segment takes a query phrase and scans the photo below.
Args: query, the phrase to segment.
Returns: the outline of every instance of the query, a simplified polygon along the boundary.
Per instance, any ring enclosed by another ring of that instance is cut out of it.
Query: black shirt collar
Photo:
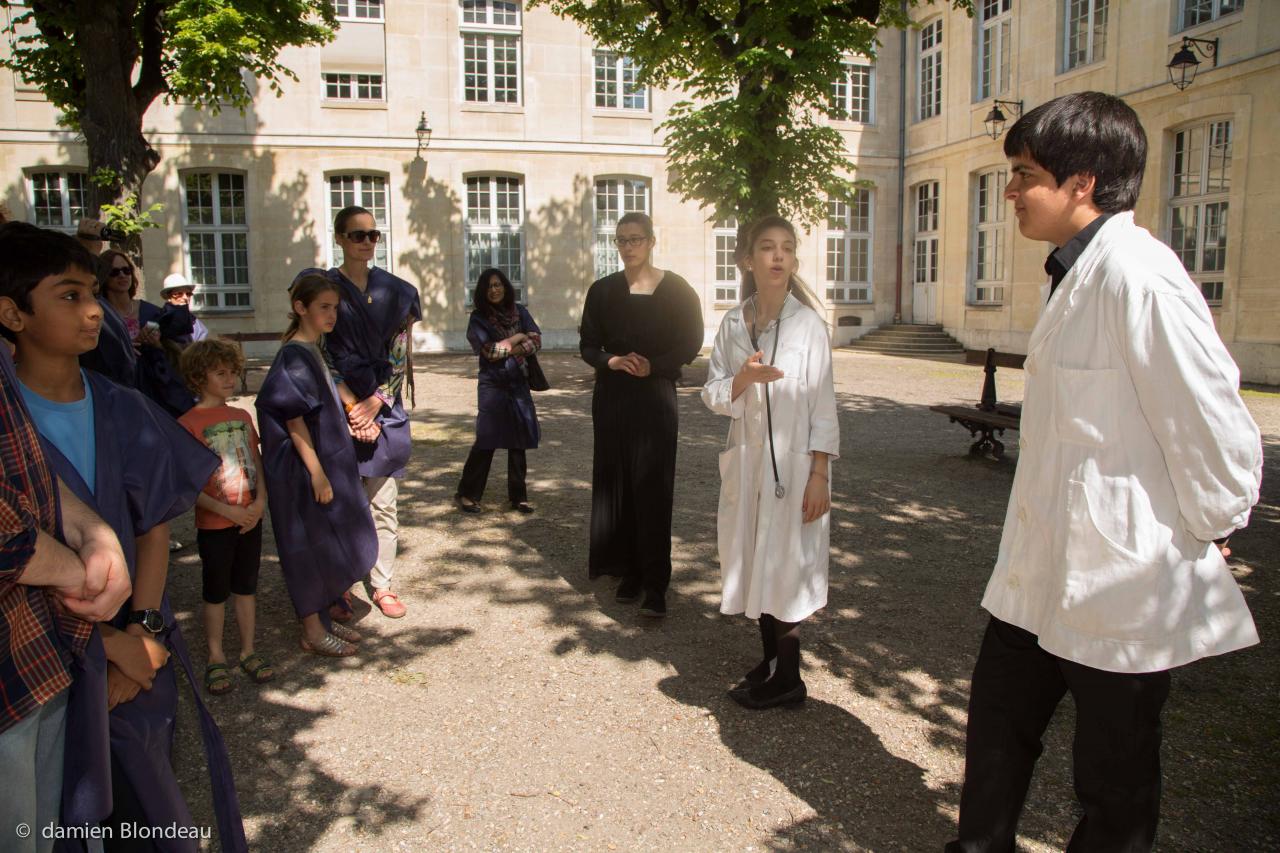
[[[1044,269],[1051,278],[1051,296],[1090,242],[1112,214],[1102,213],[1064,245],[1050,253],[1044,265]]]

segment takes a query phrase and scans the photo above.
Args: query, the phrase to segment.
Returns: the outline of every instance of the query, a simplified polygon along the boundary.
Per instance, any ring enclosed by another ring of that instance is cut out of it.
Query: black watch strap
[[[154,634],[160,633],[164,627],[163,615],[159,609],[146,609],[132,611],[128,614],[126,624],[139,624],[148,632]]]

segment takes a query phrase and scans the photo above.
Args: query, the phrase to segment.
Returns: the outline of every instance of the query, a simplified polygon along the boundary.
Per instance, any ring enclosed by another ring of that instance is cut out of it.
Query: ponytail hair
[[[749,230],[745,256],[752,254],[756,244],[767,229],[778,228],[787,231],[798,246],[799,240],[797,230],[791,222],[779,215],[768,215],[756,221]],[[793,273],[788,283],[787,290],[799,301],[822,316],[824,309],[817,297],[800,277]],[[740,301],[745,302],[756,294],[757,288],[753,272],[744,269],[740,291]]]
[[[338,284],[323,273],[309,272],[299,276],[290,287],[289,294],[290,299],[289,324],[282,337],[282,343],[291,340],[300,329],[300,317],[292,310],[293,302],[300,302],[307,308],[321,293],[332,292],[341,296],[341,290]]]

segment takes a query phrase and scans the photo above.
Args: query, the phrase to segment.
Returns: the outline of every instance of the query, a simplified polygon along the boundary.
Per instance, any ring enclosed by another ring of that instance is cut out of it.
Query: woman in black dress
[[[671,577],[671,522],[678,426],[676,384],[682,366],[696,358],[704,339],[700,300],[688,283],[674,273],[655,268],[650,261],[655,241],[651,219],[642,213],[629,213],[620,219],[614,237],[625,269],[594,282],[587,293],[580,330],[581,357],[597,370],[592,405],[594,436],[593,485],[589,564],[589,576],[609,575],[622,577],[615,599],[625,603],[643,599],[641,614],[656,617],[666,616],[665,594]]]

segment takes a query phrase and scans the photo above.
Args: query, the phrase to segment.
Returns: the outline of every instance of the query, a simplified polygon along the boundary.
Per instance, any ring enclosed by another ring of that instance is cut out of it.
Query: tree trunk
[[[77,47],[85,73],[85,106],[80,116],[80,126],[88,148],[89,170],[86,205],[88,215],[100,217],[101,205],[118,203],[134,193],[140,195],[143,181],[159,162],[142,133],[143,105],[138,104],[132,86],[132,79],[137,59],[136,38],[132,31],[134,12],[133,3],[95,3],[79,0],[75,5],[77,18]],[[141,264],[141,241],[134,235],[125,249]],[[112,178],[103,179],[109,171]]]

